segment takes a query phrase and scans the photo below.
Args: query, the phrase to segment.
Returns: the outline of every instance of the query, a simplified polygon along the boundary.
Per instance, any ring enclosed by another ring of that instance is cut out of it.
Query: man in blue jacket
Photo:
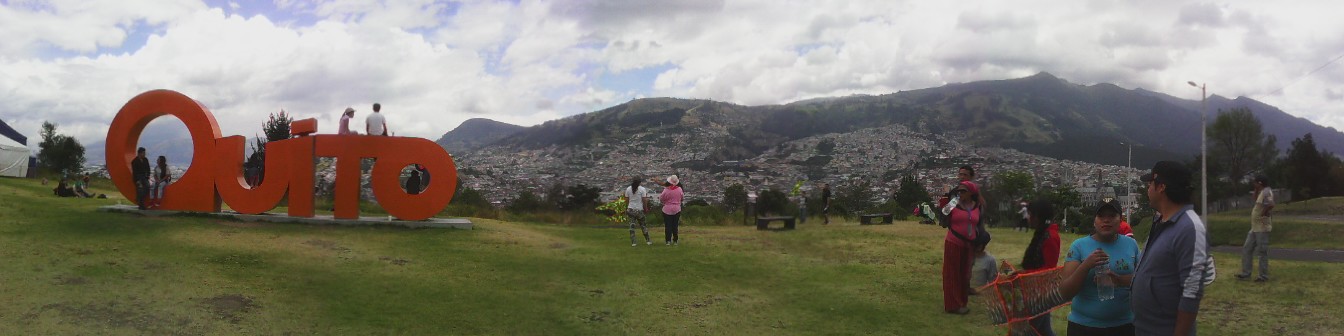
[[[1137,335],[1196,335],[1195,323],[1205,286],[1211,283],[1216,275],[1213,259],[1209,254],[1206,226],[1191,204],[1193,190],[1190,170],[1179,163],[1171,161],[1157,162],[1149,174],[1142,176],[1141,180],[1147,183],[1147,193],[1151,206],[1161,214],[1153,223],[1132,282],[1131,301],[1134,314],[1134,327]]]

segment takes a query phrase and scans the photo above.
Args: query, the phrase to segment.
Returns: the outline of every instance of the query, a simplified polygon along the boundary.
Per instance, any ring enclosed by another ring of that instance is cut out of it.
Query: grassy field
[[[1281,248],[1329,249],[1344,249],[1344,242],[1340,242],[1340,237],[1344,237],[1344,197],[1330,197],[1277,205],[1273,212],[1273,230],[1270,243],[1272,247]],[[1224,245],[1239,246],[1243,244],[1250,226],[1250,209],[1240,209],[1214,214],[1208,220],[1210,242],[1215,245]],[[1133,224],[1136,237],[1142,239],[1146,237],[1149,229],[1150,219],[1140,219]]]
[[[810,223],[790,232],[760,232],[748,227],[684,226],[682,246],[628,246],[627,230],[479,220],[475,230],[423,230],[255,224],[189,216],[153,218],[95,212],[94,208],[119,200],[57,199],[35,181],[0,178],[0,307],[0,334],[698,334],[835,334],[1002,335],[976,307],[967,317],[941,313],[940,281],[942,228],[905,222],[882,226]],[[1344,290],[1344,264],[1276,262],[1274,283],[1234,282],[1226,270],[1209,290],[1199,322],[1203,334],[1341,334]],[[1017,262],[1028,239],[1026,234],[995,228],[991,254]],[[1236,256],[1217,254],[1219,269],[1234,270]],[[1055,314],[1056,331],[1063,333],[1067,308]],[[661,240],[662,228],[652,228],[654,240]]]

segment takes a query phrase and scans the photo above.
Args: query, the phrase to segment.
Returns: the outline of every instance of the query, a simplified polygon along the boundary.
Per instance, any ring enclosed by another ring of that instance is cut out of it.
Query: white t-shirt
[[[366,120],[367,129],[369,134],[367,135],[383,135],[384,131],[385,120],[384,116],[379,113],[370,113]]]
[[[632,193],[630,186],[623,189],[623,194],[628,200],[628,209],[641,210],[641,212],[644,208],[643,199],[648,196],[648,190],[642,186]]]

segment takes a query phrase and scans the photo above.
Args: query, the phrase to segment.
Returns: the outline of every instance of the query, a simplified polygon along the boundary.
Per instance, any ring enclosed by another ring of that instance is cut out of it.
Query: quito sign
[[[273,209],[284,199],[288,200],[288,216],[313,217],[314,211],[315,161],[319,156],[336,158],[336,171],[334,189],[334,218],[358,219],[361,172],[360,163],[363,158],[375,159],[370,178],[375,199],[389,214],[403,220],[422,220],[437,214],[448,204],[455,192],[457,176],[455,164],[446,151],[434,142],[420,138],[355,135],[316,134],[316,119],[296,120],[291,125],[292,138],[265,144],[265,180],[257,186],[248,186],[243,177],[243,167],[245,136],[222,137],[218,124],[209,110],[196,101],[178,92],[167,90],[155,90],[143,93],[129,100],[113,120],[106,139],[106,167],[117,189],[129,199],[135,199],[136,191],[129,165],[136,155],[137,141],[148,123],[161,116],[172,116],[181,120],[190,133],[194,154],[188,169],[167,188],[161,209],[203,212],[219,212],[223,203],[239,213],[256,214]],[[399,181],[402,168],[419,163],[434,177],[421,193],[412,195],[401,188]]]

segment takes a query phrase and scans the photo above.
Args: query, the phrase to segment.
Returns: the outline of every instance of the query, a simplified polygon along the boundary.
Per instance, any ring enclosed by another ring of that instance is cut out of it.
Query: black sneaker
[[[1238,280],[1247,280],[1250,276],[1251,275],[1245,274],[1236,274],[1235,277]]]

